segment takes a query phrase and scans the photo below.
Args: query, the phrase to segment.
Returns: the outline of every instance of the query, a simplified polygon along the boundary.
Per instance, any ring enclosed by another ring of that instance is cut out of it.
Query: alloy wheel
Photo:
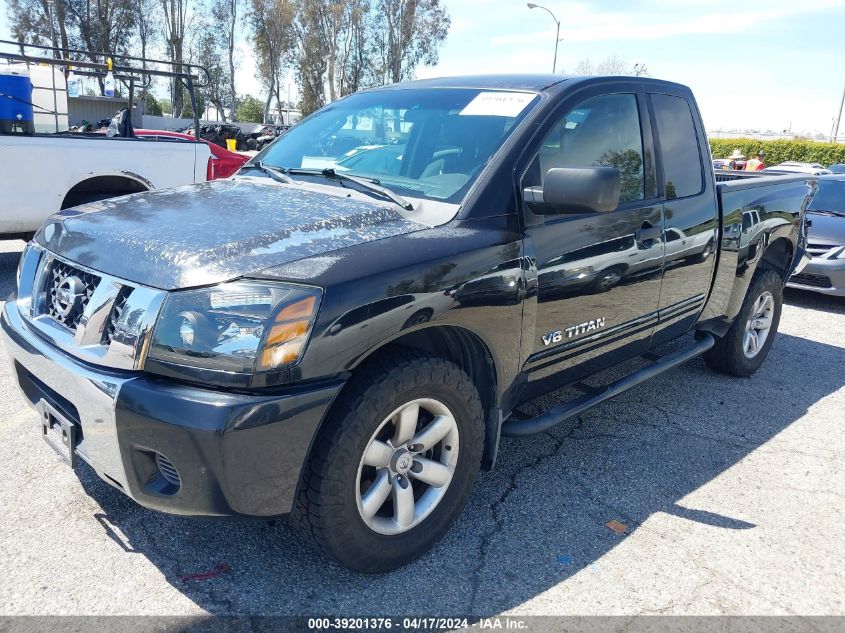
[[[765,344],[770,332],[773,319],[775,303],[771,292],[765,290],[757,299],[753,305],[745,327],[745,332],[743,340],[743,352],[748,359],[753,358],[758,354]]]
[[[600,284],[602,288],[607,290],[611,289],[617,285],[621,280],[621,276],[618,272],[614,271],[610,271],[605,273],[601,280]]]
[[[454,416],[446,405],[439,401],[427,398],[410,401],[397,408],[381,423],[368,442],[359,465],[356,486],[356,498],[359,514],[366,525],[375,532],[387,535],[401,534],[419,525],[441,502],[452,480],[459,457],[459,432]]]

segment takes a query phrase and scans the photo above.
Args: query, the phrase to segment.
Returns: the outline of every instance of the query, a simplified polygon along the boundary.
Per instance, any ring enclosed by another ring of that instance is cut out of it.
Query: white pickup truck
[[[160,138],[138,138],[131,134],[112,136],[100,133],[68,132],[67,83],[63,68],[57,68],[55,60],[33,58],[0,50],[0,71],[28,76],[32,86],[32,98],[8,97],[33,108],[34,134],[0,134],[0,239],[29,238],[53,213],[80,204],[128,194],[207,181],[212,158],[208,143]],[[0,40],[0,44],[15,44]]]
[[[84,203],[127,194],[205,181],[211,155],[208,145],[203,142],[168,141],[113,137],[97,134],[67,133],[69,134],[0,135],[0,201],[0,238],[23,237],[36,231],[50,215],[60,210]]]

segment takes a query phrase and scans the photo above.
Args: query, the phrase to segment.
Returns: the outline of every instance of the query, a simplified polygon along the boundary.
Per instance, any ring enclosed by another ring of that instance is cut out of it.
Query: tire
[[[708,242],[702,252],[695,255],[686,260],[692,263],[703,263],[709,258],[713,251],[713,242]]]
[[[484,433],[483,410],[477,390],[468,375],[451,362],[408,349],[399,348],[361,367],[339,398],[319,434],[306,467],[293,517],[327,556],[352,569],[372,573],[389,571],[404,565],[424,554],[443,537],[464,507],[480,467]],[[450,431],[430,452],[405,452],[405,448],[419,448],[422,444],[392,442],[400,435],[397,410],[407,414],[415,431],[414,440],[424,437],[418,432],[433,428],[432,420],[449,419]],[[426,471],[434,460],[440,476],[445,463],[452,472],[446,485],[429,485],[415,478]],[[372,443],[389,447],[390,466],[377,468],[364,463]],[[413,515],[401,512],[398,496],[411,484]],[[386,497],[375,495],[376,502],[365,493],[374,491],[386,479],[390,487]],[[419,416],[413,414],[414,402],[419,408]],[[442,415],[441,406],[452,415]],[[437,411],[437,419],[427,408]]]
[[[747,377],[753,374],[764,362],[772,346],[778,327],[782,309],[783,297],[783,281],[776,272],[769,270],[761,270],[755,273],[737,318],[724,337],[717,338],[715,346],[704,355],[705,362],[710,368],[719,372],[739,377]],[[755,337],[759,343],[749,355],[746,344],[747,326],[767,316],[754,316],[755,308],[759,312],[762,300],[767,296],[771,298],[771,310],[768,314],[769,326],[762,344],[758,333]]]
[[[603,270],[592,283],[593,292],[600,293],[606,292],[619,284],[624,279],[624,270],[618,267],[612,267],[604,271]]]
[[[430,321],[434,311],[430,309],[422,309],[412,315],[406,320],[401,329],[403,330],[413,326],[424,324]]]

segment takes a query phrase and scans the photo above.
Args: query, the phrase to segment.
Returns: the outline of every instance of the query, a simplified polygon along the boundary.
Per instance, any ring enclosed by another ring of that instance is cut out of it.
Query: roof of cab
[[[384,86],[375,89],[432,88],[468,88],[518,90],[534,91],[539,92],[566,81],[581,78],[568,76],[551,74],[498,74],[492,75],[455,76],[414,80]]]
[[[683,90],[689,93],[689,88],[680,84],[652,78],[624,76],[573,76],[550,74],[494,74],[488,75],[455,76],[415,80],[397,83],[374,88],[369,90],[397,90],[413,88],[468,88],[494,90],[517,90],[537,92],[559,91],[566,83],[568,88],[576,84],[593,84],[616,80],[637,81],[653,89],[660,86]]]

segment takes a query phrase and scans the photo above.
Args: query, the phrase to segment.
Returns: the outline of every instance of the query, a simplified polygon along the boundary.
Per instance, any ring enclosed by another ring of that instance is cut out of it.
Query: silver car
[[[787,161],[764,169],[763,168],[762,172],[800,173],[804,173],[818,176],[834,173],[819,163],[814,163],[791,161]]]
[[[845,296],[845,174],[819,177],[819,189],[809,208],[807,218],[810,222],[808,251],[812,258],[811,262],[798,274],[791,276],[788,286],[832,295]]]

